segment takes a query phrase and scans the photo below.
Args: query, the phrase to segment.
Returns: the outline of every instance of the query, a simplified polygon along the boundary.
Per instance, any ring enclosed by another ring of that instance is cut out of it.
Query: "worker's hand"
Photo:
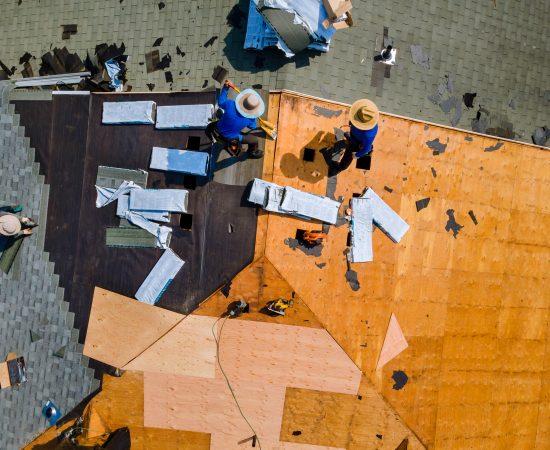
[[[231,81],[229,80],[225,80],[224,85],[224,87],[231,88],[233,85]]]

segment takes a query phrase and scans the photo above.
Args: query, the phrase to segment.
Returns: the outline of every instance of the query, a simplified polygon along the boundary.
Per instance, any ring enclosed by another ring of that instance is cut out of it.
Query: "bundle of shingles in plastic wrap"
[[[350,11],[352,7],[350,0],[250,0],[249,13],[244,48],[261,50],[267,47],[276,47],[283,51],[288,58],[306,49],[324,52],[328,52],[331,39],[336,30],[349,27],[353,24]]]

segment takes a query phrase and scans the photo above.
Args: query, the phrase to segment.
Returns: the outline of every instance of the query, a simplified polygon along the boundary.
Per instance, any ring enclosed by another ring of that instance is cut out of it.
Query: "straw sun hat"
[[[368,130],[372,129],[378,124],[379,114],[378,108],[375,103],[367,99],[360,99],[353,103],[350,109],[350,121],[355,127],[361,130]]]
[[[0,234],[6,236],[12,236],[18,233],[21,229],[21,224],[18,218],[15,215],[8,214],[0,216]]]
[[[265,109],[265,105],[261,97],[255,90],[251,89],[245,89],[238,95],[235,101],[237,111],[243,116],[247,118],[255,118],[260,117],[264,113]]]

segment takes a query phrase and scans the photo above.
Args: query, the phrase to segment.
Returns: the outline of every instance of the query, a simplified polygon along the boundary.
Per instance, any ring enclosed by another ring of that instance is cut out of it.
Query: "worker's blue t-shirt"
[[[246,118],[239,113],[236,108],[235,101],[227,98],[227,95],[229,88],[224,87],[221,92],[218,101],[218,106],[224,110],[224,113],[217,123],[216,126],[218,130],[225,138],[232,139],[237,138],[242,141],[241,130],[245,128],[254,129],[257,127],[257,123],[256,119]]]
[[[351,124],[350,131],[351,141],[359,147],[359,151],[356,152],[355,156],[359,158],[366,155],[370,153],[372,145],[378,130],[378,124],[373,128],[369,130],[360,130],[355,127]]]

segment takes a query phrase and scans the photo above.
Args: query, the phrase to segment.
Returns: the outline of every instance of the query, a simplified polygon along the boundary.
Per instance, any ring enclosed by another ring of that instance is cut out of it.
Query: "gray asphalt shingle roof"
[[[57,404],[63,413],[68,412],[97,387],[98,382],[93,377],[93,370],[87,368],[87,359],[82,356],[82,347],[78,342],[78,332],[72,328],[72,313],[68,312],[68,304],[63,301],[63,292],[58,283],[58,276],[54,274],[54,267],[43,250],[45,229],[39,226],[33,235],[25,240],[9,274],[0,273],[0,359],[5,358],[8,352],[15,352],[26,360],[28,381],[20,386],[0,390],[0,401],[5,413],[0,416],[0,448],[7,450],[19,449],[43,431],[49,426],[41,414],[41,408],[49,398]],[[29,148],[29,140],[24,137],[24,129],[18,126],[18,116],[13,114],[12,107],[0,106],[0,204],[23,204],[23,214],[44,223],[47,212],[48,190],[34,160],[33,150]],[[65,346],[63,358],[53,355]],[[35,334],[31,340],[31,332]]]

